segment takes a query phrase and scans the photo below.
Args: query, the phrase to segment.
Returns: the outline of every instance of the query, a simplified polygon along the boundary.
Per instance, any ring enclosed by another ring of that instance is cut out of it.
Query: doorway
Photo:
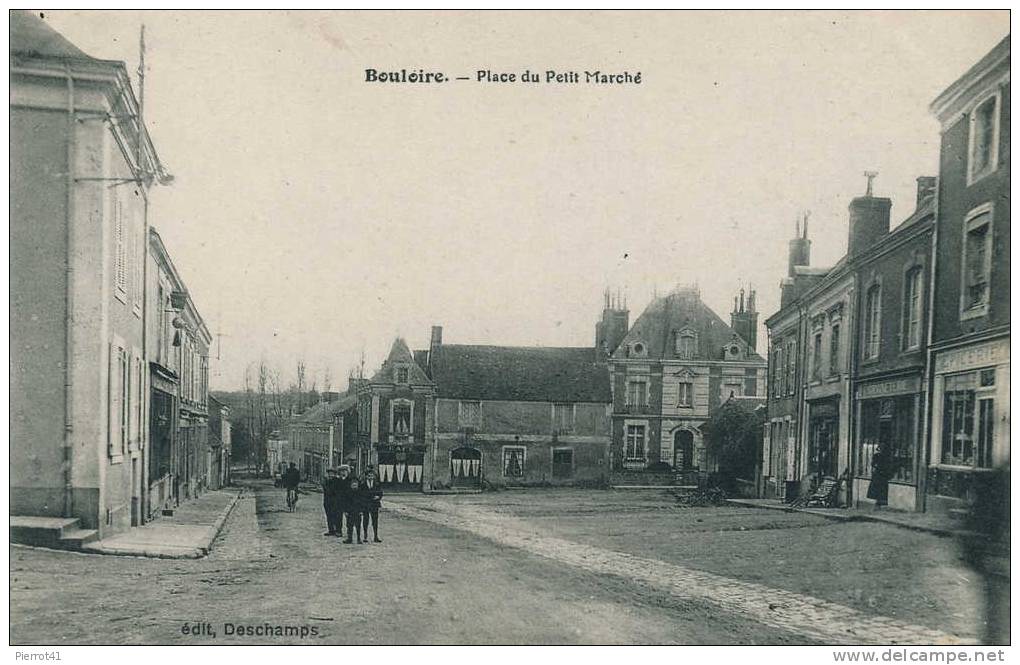
[[[451,485],[455,487],[479,487],[481,478],[481,452],[477,449],[469,447],[461,447],[451,451]]]
[[[689,430],[684,429],[677,431],[674,435],[674,469],[677,471],[689,471],[695,469],[694,448],[694,434]]]

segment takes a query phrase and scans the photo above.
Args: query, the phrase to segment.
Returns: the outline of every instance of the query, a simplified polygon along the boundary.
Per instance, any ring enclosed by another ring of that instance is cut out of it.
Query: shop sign
[[[875,382],[862,385],[858,388],[857,399],[866,399],[877,398],[887,396],[909,394],[920,392],[920,377],[914,376]]]
[[[939,353],[936,357],[935,368],[936,373],[956,372],[984,366],[991,366],[1009,361],[1009,339],[1002,339]]]

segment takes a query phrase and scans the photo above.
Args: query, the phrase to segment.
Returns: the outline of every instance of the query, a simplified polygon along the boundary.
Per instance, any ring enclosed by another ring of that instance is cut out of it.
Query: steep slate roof
[[[614,359],[635,359],[629,354],[630,344],[640,341],[647,350],[645,358],[652,360],[664,360],[679,359],[673,342],[674,333],[689,327],[697,333],[697,353],[694,360],[724,360],[723,347],[729,344],[736,332],[704,303],[693,289],[680,289],[652,301],[637,319],[613,355]],[[762,357],[748,349],[747,360],[765,362]]]
[[[331,402],[325,402],[317,404],[309,409],[299,416],[294,419],[294,422],[306,424],[325,423],[331,422],[333,415],[354,407],[357,403],[357,396],[349,391],[340,394],[340,398]]]
[[[9,13],[10,21],[10,52],[27,55],[60,58],[93,59],[38,17],[35,13],[23,10],[14,10]]]
[[[432,375],[439,397],[456,399],[556,402],[584,402],[609,403],[611,398],[608,368],[605,363],[598,363],[596,349],[592,347],[519,347],[472,345],[440,345],[435,350],[432,360]]]
[[[408,378],[411,385],[430,385],[432,382],[421,367],[415,361],[406,343],[403,338],[397,337],[394,341],[387,359],[368,383],[373,384],[394,384],[393,367],[398,364],[406,365],[409,371]]]

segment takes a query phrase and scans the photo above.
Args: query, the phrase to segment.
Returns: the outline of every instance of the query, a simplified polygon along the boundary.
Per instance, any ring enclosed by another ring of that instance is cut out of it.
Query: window
[[[524,475],[526,456],[526,448],[522,446],[507,446],[503,448],[503,476],[510,478],[522,478]]]
[[[863,356],[865,360],[877,359],[879,353],[881,293],[879,285],[872,285],[866,293],[863,350]]]
[[[979,373],[975,372],[946,376],[943,403],[943,423],[941,445],[941,460],[943,464],[981,468],[992,468],[993,462],[994,424],[995,420],[994,401],[994,370],[984,370]]]
[[[913,482],[917,416],[915,409],[914,396],[902,396],[893,398],[862,400],[861,405],[861,441],[857,454],[857,475],[861,477],[872,477],[876,462],[890,465],[886,471],[891,479],[906,482]],[[883,449],[887,454],[883,461],[877,454]]]
[[[991,226],[992,216],[990,206],[983,206],[969,215],[965,223],[965,232],[961,302],[961,315],[966,316],[982,315],[987,312],[989,300],[989,286],[991,266],[992,239]]]
[[[922,289],[921,285],[922,271],[920,267],[914,267],[907,272],[905,281],[904,300],[904,320],[903,324],[904,348],[908,350],[918,348],[920,344],[921,334],[921,325]]]
[[[784,376],[785,370],[783,362],[783,349],[781,344],[777,344],[773,352],[773,375],[772,379],[773,387],[773,394],[778,397],[784,394],[783,384],[782,380]]]
[[[730,380],[722,384],[721,397],[724,402],[731,397],[738,397],[743,395],[743,381]]]
[[[573,477],[573,449],[564,449],[558,448],[552,450],[552,477],[556,479],[565,479]]]
[[[395,379],[396,383],[403,384],[407,384],[409,380],[408,375],[409,377],[408,368],[406,367],[397,367],[395,370]]]
[[[643,380],[632,380],[628,382],[627,391],[627,405],[632,406],[647,406],[647,383]]]
[[[839,359],[840,347],[840,324],[835,324],[831,327],[829,351],[829,374],[834,376],[840,374],[840,363]]]
[[[631,459],[644,459],[645,455],[645,425],[626,425],[625,457]]]
[[[553,426],[555,430],[562,434],[572,432],[574,428],[574,404],[553,404]]]
[[[108,428],[108,448],[111,456],[118,457],[126,453],[129,427],[128,421],[130,414],[128,386],[129,386],[129,364],[126,350],[120,342],[114,341],[110,347],[110,365],[108,381],[108,401],[109,405]]]
[[[473,401],[465,402],[463,401],[459,403],[458,415],[460,428],[471,428],[478,429],[481,424],[481,403],[477,401]]]
[[[679,382],[678,391],[678,402],[677,406],[690,408],[693,407],[693,397],[694,387],[692,382],[686,381]]]
[[[413,403],[405,400],[394,400],[391,404],[391,424],[392,432],[396,438],[408,438],[413,432],[413,421],[412,417],[413,409]]]
[[[679,358],[686,360],[694,359],[697,352],[697,338],[695,333],[690,330],[683,330],[678,333],[676,337],[676,352]]]
[[[813,343],[812,366],[812,376],[814,380],[821,380],[822,354],[822,332],[817,332],[814,336]]]
[[[787,394],[794,395],[796,384],[796,343],[792,340],[787,343],[786,359],[787,365],[786,390]]]
[[[968,173],[968,185],[996,170],[998,155],[998,111],[999,95],[995,94],[980,103],[972,112],[970,118],[970,143]]]

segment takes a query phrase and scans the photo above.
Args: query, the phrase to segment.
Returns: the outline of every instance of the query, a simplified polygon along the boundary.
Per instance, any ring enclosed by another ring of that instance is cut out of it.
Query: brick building
[[[736,297],[729,326],[703,302],[697,289],[688,287],[654,299],[619,341],[608,360],[612,392],[612,438],[610,466],[617,479],[656,468],[692,473],[714,471],[716,465],[704,443],[700,427],[725,400],[732,396],[756,396],[765,391],[766,361],[756,353],[757,314],[754,291]],[[618,309],[607,307],[612,319],[616,319]]]
[[[788,273],[782,282],[781,309],[766,320],[770,335],[768,419],[763,456],[763,495],[791,500],[828,480],[841,481],[838,499],[844,503],[865,495],[870,482],[872,461],[880,441],[893,449],[897,468],[890,492],[897,507],[912,509],[916,506],[921,419],[924,401],[921,378],[924,370],[923,337],[933,215],[933,178],[919,178],[915,212],[890,231],[891,199],[873,196],[870,177],[866,194],[853,199],[849,205],[848,252],[830,268],[811,267],[807,216],[789,244]]]
[[[871,503],[867,496],[876,462],[884,458],[875,454],[883,449],[889,452],[888,469],[879,470],[879,475],[889,475],[887,503],[892,508],[912,511],[922,506],[919,479],[923,472],[923,417],[928,395],[924,385],[931,245],[934,222],[935,177],[918,178],[916,210],[890,233],[886,214],[877,219],[878,228],[870,229],[864,239],[872,246],[859,247],[853,263],[858,277],[855,310],[858,314],[854,333],[857,340],[853,371],[854,409],[852,476],[854,480],[851,490],[855,503]]]
[[[942,126],[934,270],[935,312],[931,336],[932,408],[930,426],[931,457],[927,480],[928,507],[951,509],[981,500],[996,470],[1009,464],[1010,200],[1010,40],[1008,36],[934,100],[930,108]]]

